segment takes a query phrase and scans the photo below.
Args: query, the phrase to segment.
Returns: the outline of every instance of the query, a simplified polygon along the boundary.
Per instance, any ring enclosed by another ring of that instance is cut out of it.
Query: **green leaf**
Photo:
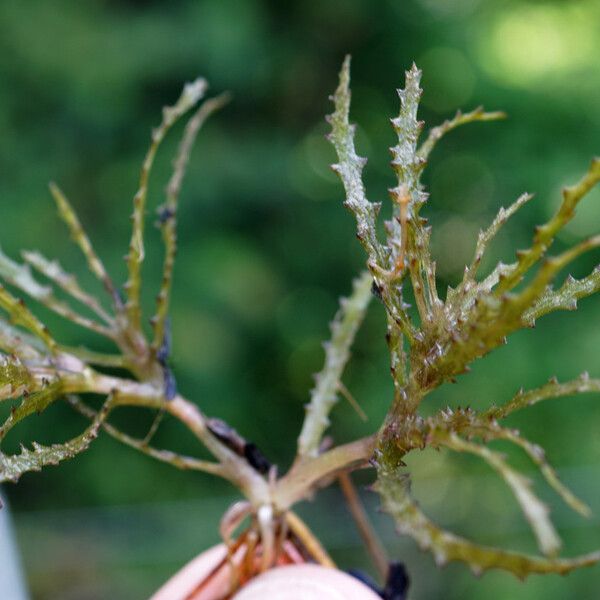
[[[350,349],[357,331],[363,320],[369,303],[372,296],[371,292],[372,278],[369,272],[364,272],[359,278],[354,281],[352,294],[347,298],[343,298],[340,303],[341,307],[336,314],[331,326],[332,337],[330,341],[324,344],[325,352],[325,363],[322,370],[315,377],[316,384],[311,393],[310,403],[306,407],[306,417],[298,441],[298,454],[302,457],[314,457],[318,455],[322,436],[329,424],[328,416],[337,401],[337,396],[343,371],[350,357]]]
[[[27,390],[23,390],[23,399],[18,407],[14,408],[7,419],[0,427],[0,441],[4,438],[7,433],[19,422],[28,416],[34,413],[40,414],[51,404],[63,394],[64,390],[62,381],[57,379],[50,383],[46,383],[44,388],[39,391],[29,394]]]
[[[222,94],[204,102],[190,119],[187,124],[173,164],[173,172],[166,189],[166,201],[158,210],[158,222],[160,227],[165,248],[165,254],[160,289],[156,299],[156,313],[150,320],[154,330],[154,337],[152,348],[155,355],[164,341],[165,333],[165,325],[168,314],[173,275],[173,271],[177,249],[177,234],[176,230],[178,202],[182,184],[187,168],[192,149],[198,133],[207,119],[229,101],[229,94]]]
[[[32,376],[27,368],[18,357],[8,356],[0,353],[0,401],[7,398],[11,398],[20,395],[32,385],[33,381]]]
[[[470,112],[463,114],[459,109],[454,118],[447,120],[440,125],[431,129],[426,140],[421,145],[418,151],[418,155],[426,160],[439,140],[446,134],[456,128],[468,123],[498,120],[506,118],[506,114],[500,111],[492,112],[485,112],[481,106]]]
[[[532,491],[530,481],[525,477],[510,467],[502,455],[484,446],[464,440],[455,433],[445,433],[439,432],[431,435],[434,442],[458,452],[464,452],[478,456],[488,463],[506,482],[519,504],[522,511],[534,532],[541,552],[548,556],[556,556],[561,546],[561,542],[549,517],[549,511],[547,507]]]
[[[197,103],[203,96],[207,87],[205,79],[200,78],[190,83],[186,84],[177,102],[173,106],[164,108],[162,123],[152,132],[152,139],[141,169],[139,186],[133,200],[132,231],[128,254],[126,258],[128,270],[128,279],[125,285],[127,296],[126,308],[130,324],[137,331],[140,327],[141,311],[140,307],[141,265],[145,257],[144,242],[144,229],[146,202],[149,178],[157,151],[162,141],[173,124]]]
[[[385,252],[377,238],[376,223],[380,208],[380,204],[374,204],[368,201],[362,178],[362,173],[367,160],[357,154],[354,143],[355,125],[349,123],[349,115],[351,95],[349,87],[350,79],[350,56],[346,56],[339,75],[339,84],[332,98],[336,110],[326,118],[332,129],[327,139],[333,144],[339,161],[330,168],[341,178],[346,194],[345,206],[354,214],[357,222],[357,236],[368,255],[370,265],[374,265],[384,270],[387,268]]]
[[[441,566],[451,561],[465,562],[477,576],[490,569],[502,569],[512,573],[522,580],[532,574],[558,573],[563,575],[575,569],[593,565],[600,561],[600,551],[573,558],[548,558],[529,555],[476,544],[461,537],[440,528],[424,515],[410,495],[410,483],[408,477],[380,467],[374,489],[381,495],[383,510],[393,517],[398,532],[413,538],[422,550],[426,550],[432,553],[437,565]]]
[[[65,460],[69,459],[86,450],[97,436],[100,427],[110,411],[110,404],[107,402],[91,424],[82,434],[62,444],[54,444],[50,446],[44,446],[34,442],[31,450],[22,446],[20,454],[9,456],[0,452],[0,483],[9,481],[16,482],[22,474],[31,471],[39,471],[44,467],[50,465],[56,465]]]

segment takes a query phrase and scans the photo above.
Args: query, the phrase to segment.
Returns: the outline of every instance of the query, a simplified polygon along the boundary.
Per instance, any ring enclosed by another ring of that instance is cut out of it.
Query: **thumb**
[[[341,571],[312,564],[302,564],[279,567],[269,570],[251,581],[234,595],[233,600],[381,600],[377,594],[357,579]]]

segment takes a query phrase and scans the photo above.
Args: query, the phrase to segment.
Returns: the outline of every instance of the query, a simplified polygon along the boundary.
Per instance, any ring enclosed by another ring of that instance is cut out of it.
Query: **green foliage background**
[[[204,74],[215,92],[230,89],[234,100],[202,131],[182,193],[179,254],[173,296],[174,367],[181,390],[210,414],[226,418],[284,468],[291,459],[313,373],[320,368],[327,323],[363,261],[351,218],[341,206],[342,188],[328,167],[334,156],[323,136],[327,129],[323,119],[344,53],[353,53],[353,113],[359,125],[358,150],[371,158],[365,172],[371,200],[385,200],[392,177],[387,150],[395,137],[387,119],[398,111],[395,90],[413,59],[424,70],[422,116],[429,126],[479,104],[509,112],[506,122],[472,125],[453,134],[435,151],[425,179],[433,196],[423,212],[434,224],[433,242],[444,283],[456,282],[473,248],[478,229],[525,190],[538,194],[495,244],[507,261],[558,202],[560,185],[576,181],[599,150],[600,126],[600,5],[591,1],[368,0],[275,2],[265,0],[32,2],[0,4],[0,243],[8,254],[36,247],[79,273],[85,268],[56,215],[46,185],[55,179],[70,197],[115,278],[122,281],[132,199],[151,128],[159,123],[161,106],[176,100],[183,82]],[[6,490],[13,507],[24,560],[35,598],[143,598],[186,559],[216,540],[216,520],[233,491],[203,475],[175,472],[103,437],[86,454],[69,463],[27,477]],[[584,370],[599,375],[600,306],[595,298],[582,302],[578,313],[557,314],[541,321],[536,330],[521,332],[454,386],[443,387],[431,403],[482,406],[508,398],[519,388],[540,385],[547,377],[572,378]],[[441,523],[486,542],[532,549],[525,526],[500,483],[475,461],[428,455],[412,461],[417,496]],[[591,397],[545,404],[514,420],[533,440],[544,444],[566,482],[591,505],[597,515],[587,522],[567,514],[548,493],[570,553],[599,546],[600,403]],[[600,581],[599,567],[563,579],[534,577],[522,586],[508,575],[491,573],[478,582],[460,565],[440,571],[409,542],[393,540],[386,516],[375,517],[397,558],[408,562],[414,583],[413,598],[592,598]],[[376,427],[391,397],[382,308],[373,305],[345,381],[372,420],[365,426],[344,403],[334,413],[335,437],[341,441]],[[304,511],[343,566],[368,566],[333,490]],[[22,440],[58,441],[82,429],[81,419],[59,404],[19,429]],[[561,238],[566,244],[600,230],[600,191],[594,191]],[[151,182],[150,207],[161,201],[179,128],[163,146]],[[147,308],[152,307],[161,257],[158,233],[149,228],[152,237],[145,267]],[[157,435],[158,445],[194,452],[194,443],[167,421]],[[94,339],[48,316],[54,335],[72,344],[95,345]],[[144,432],[153,416],[134,412],[122,415],[132,431]],[[575,276],[591,270],[594,256],[580,261]]]

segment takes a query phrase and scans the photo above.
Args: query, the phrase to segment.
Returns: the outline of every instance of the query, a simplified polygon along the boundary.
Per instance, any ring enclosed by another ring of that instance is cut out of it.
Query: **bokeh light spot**
[[[597,65],[598,47],[598,5],[594,3],[565,3],[561,5],[550,4],[528,5],[518,5],[511,10],[499,12],[491,25],[482,29],[481,46],[482,66],[495,78],[510,85],[529,85],[533,79],[541,79],[548,76],[561,76],[578,69]]]

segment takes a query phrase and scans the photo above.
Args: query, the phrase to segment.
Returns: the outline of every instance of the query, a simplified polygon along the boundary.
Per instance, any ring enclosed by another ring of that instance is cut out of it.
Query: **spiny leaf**
[[[521,391],[510,401],[504,405],[490,408],[482,414],[482,419],[502,419],[516,411],[538,403],[544,400],[572,395],[580,393],[600,392],[600,379],[590,378],[586,372],[575,379],[564,383],[560,383],[554,379],[542,386],[526,392]]]
[[[560,271],[581,255],[592,250],[600,247],[600,235],[598,235],[583,241],[559,255],[548,258],[544,261],[530,284],[515,296],[510,297],[508,304],[510,311],[516,314],[518,312],[521,323],[525,322],[524,316],[529,307],[535,304],[544,293],[549,285]],[[503,280],[500,280],[499,287],[502,286]]]
[[[430,241],[430,231],[418,215],[428,196],[419,184],[420,175],[427,161],[417,153],[417,143],[424,123],[418,120],[417,116],[422,90],[420,86],[421,71],[414,65],[405,73],[405,88],[397,90],[400,100],[399,116],[390,120],[398,138],[398,143],[390,149],[392,156],[391,164],[397,176],[397,185],[389,191],[394,203],[393,212],[394,218],[387,223],[388,241],[397,265],[399,251],[406,254],[406,259],[400,255],[400,264],[407,264],[410,274],[415,300],[422,322],[426,324],[431,321],[441,305],[437,294],[434,268],[429,247]]]
[[[167,133],[174,123],[197,103],[203,96],[207,87],[205,79],[200,78],[190,83],[186,84],[181,95],[175,105],[163,108],[163,118],[161,123],[152,133],[152,139],[141,169],[139,185],[133,201],[134,208],[132,218],[133,223],[131,239],[127,258],[128,280],[125,286],[127,297],[126,309],[131,326],[139,331],[141,318],[140,305],[140,294],[141,280],[140,276],[141,264],[144,259],[144,233],[145,211],[149,177],[158,148]]]
[[[489,244],[497,234],[501,228],[521,207],[532,199],[534,195],[527,193],[523,193],[517,200],[506,209],[502,206],[498,213],[489,227],[478,236],[475,253],[472,263],[468,268],[469,275],[474,278],[478,267]]]
[[[0,276],[4,278],[8,283],[16,287],[30,296],[51,310],[64,318],[107,337],[113,337],[113,332],[108,328],[74,311],[69,305],[55,297],[51,287],[40,285],[34,278],[31,273],[29,265],[22,265],[13,261],[0,251]]]
[[[488,121],[498,120],[506,118],[506,114],[500,111],[490,112],[485,112],[481,105],[472,111],[464,114],[459,110],[456,114],[454,118],[445,121],[442,124],[431,129],[426,140],[421,145],[418,151],[420,157],[427,159],[429,155],[439,140],[446,134],[456,128],[465,124],[479,121],[483,122]]]
[[[22,300],[15,297],[0,284],[0,308],[4,309],[14,324],[22,326],[31,332],[43,342],[49,350],[53,351],[57,344],[50,334],[48,328],[31,313]]]
[[[229,94],[222,94],[203,103],[187,124],[173,164],[173,173],[166,189],[166,202],[158,210],[158,222],[160,226],[165,247],[165,253],[160,291],[157,296],[156,315],[150,319],[154,329],[153,351],[156,353],[163,341],[165,322],[168,314],[170,295],[177,244],[176,222],[177,218],[178,201],[182,183],[197,134],[208,117],[223,106],[229,99]]]
[[[433,344],[435,352],[430,352],[430,358],[419,365],[419,379],[428,382],[428,389],[436,386],[441,381],[449,379],[464,371],[471,362],[489,352],[505,342],[507,335],[528,325],[525,316],[527,310],[541,297],[558,272],[583,253],[600,246],[600,236],[588,239],[559,255],[545,260],[532,280],[523,290],[515,294],[505,294],[498,298],[495,293],[486,294],[482,292],[467,300],[469,309],[461,308],[458,315],[464,321],[459,328],[452,324],[458,322],[456,314],[450,310],[445,316],[450,322],[447,328],[435,328],[426,340],[426,344]],[[504,280],[500,278],[499,287]]]
[[[23,393],[24,391],[28,390],[32,383],[32,376],[29,370],[21,361],[18,357],[6,356],[0,352],[0,401],[8,398],[12,398]]]
[[[422,550],[431,551],[438,566],[451,561],[461,561],[467,563],[473,572],[478,575],[487,570],[496,568],[509,571],[522,580],[532,573],[552,573],[565,574],[575,569],[596,564],[600,559],[600,552],[567,559],[538,557],[475,544],[463,538],[439,528],[424,515],[410,495],[409,480],[385,469],[379,469],[374,489],[380,494],[384,510],[392,516],[395,521],[398,532],[413,538]]]
[[[62,381],[59,378],[54,381],[48,382],[41,390],[30,394],[24,393],[23,399],[18,407],[12,410],[9,416],[0,428],[0,440],[2,440],[8,432],[19,422],[28,416],[34,413],[41,413],[53,402],[62,395],[64,389]]]
[[[38,339],[8,324],[4,319],[0,318],[0,350],[18,357],[21,359],[27,359],[38,358],[45,350]]]
[[[366,196],[365,188],[362,179],[362,172],[367,160],[356,153],[354,142],[355,126],[349,122],[349,115],[351,95],[349,87],[350,77],[350,56],[346,56],[339,75],[339,84],[332,98],[336,110],[326,118],[332,129],[328,139],[334,147],[339,161],[331,167],[342,181],[346,194],[345,206],[354,213],[357,223],[357,236],[366,251],[369,258],[369,263],[385,270],[387,267],[384,250],[377,238],[376,229],[376,221],[380,209],[380,205],[369,202]]]
[[[22,255],[25,261],[35,269],[61,288],[67,293],[94,312],[108,325],[112,325],[114,321],[110,315],[108,315],[96,298],[83,290],[74,275],[66,272],[57,260],[50,261],[44,257],[41,253],[34,251],[23,251]]]
[[[220,464],[174,453],[168,450],[157,449],[150,446],[145,441],[133,437],[121,431],[114,426],[104,420],[101,425],[104,431],[120,442],[133,448],[157,460],[170,464],[175,467],[184,470],[194,470],[206,472],[218,475],[222,474],[223,469]],[[76,395],[69,395],[67,398],[68,402],[81,414],[91,420],[97,419],[99,413],[94,410],[83,402]]]
[[[44,286],[38,283],[32,275],[28,266],[19,264],[12,260],[0,250],[0,277],[12,285],[23,291],[32,297],[42,302],[52,295],[52,289],[48,286]]]
[[[557,493],[567,505],[584,517],[589,517],[592,509],[580,500],[560,481],[556,472],[546,460],[544,450],[539,446],[522,437],[516,432],[504,428],[500,428],[496,439],[503,439],[513,443],[521,447],[538,467],[547,482]]]
[[[34,442],[31,450],[21,446],[20,454],[11,456],[0,453],[0,482],[16,482],[24,472],[39,471],[45,466],[58,464],[62,461],[71,458],[87,449],[93,440],[97,437],[99,428],[110,410],[110,405],[106,402],[102,410],[98,413],[88,428],[80,435],[62,444],[54,444],[50,446],[43,446]]]
[[[298,441],[298,456],[303,457],[313,457],[318,455],[319,447],[323,433],[329,424],[328,416],[337,400],[337,394],[342,373],[344,368],[350,357],[350,349],[355,337],[356,333],[362,322],[371,297],[372,276],[366,271],[353,283],[353,291],[349,298],[341,300],[340,307],[331,325],[332,336],[330,341],[324,344],[325,352],[325,363],[322,370],[315,376],[316,384],[311,393],[310,403],[306,407],[307,414]]]
[[[377,237],[377,218],[381,205],[368,202],[361,174],[367,160],[357,155],[354,143],[355,126],[349,123],[349,113],[351,96],[349,87],[350,77],[350,57],[346,56],[339,77],[339,84],[332,98],[336,110],[326,118],[332,129],[327,137],[337,151],[338,163],[331,166],[339,176],[343,184],[346,195],[345,205],[355,216],[357,224],[357,236],[368,256],[368,266],[375,280],[374,287],[386,307],[393,332],[389,337],[394,339],[395,362],[401,362],[405,355],[401,352],[403,334],[412,340],[415,336],[416,332],[407,314],[401,291],[396,277],[395,260],[392,254],[393,250],[382,246]],[[397,370],[398,378],[405,369],[398,364]],[[400,244],[399,238],[396,244],[393,249]]]
[[[425,161],[417,155],[417,142],[423,127],[423,122],[417,120],[417,114],[422,91],[420,87],[421,72],[414,63],[410,70],[406,71],[405,88],[397,90],[401,103],[399,116],[390,120],[398,138],[398,144],[390,149],[392,156],[392,165],[398,177],[398,186],[406,185],[412,197],[410,207],[418,206],[424,202],[424,198],[417,188],[418,178],[425,165]]]
[[[524,314],[524,319],[527,324],[533,325],[538,318],[557,310],[575,310],[577,307],[577,300],[594,294],[600,290],[600,267],[597,267],[593,272],[579,280],[575,279],[569,275],[559,290],[554,290],[550,287],[540,296],[533,306],[530,307]]]
[[[499,473],[511,489],[525,516],[536,536],[540,550],[547,556],[555,556],[560,548],[561,542],[548,516],[548,508],[535,495],[532,491],[530,482],[523,476],[508,465],[502,455],[484,446],[464,440],[454,433],[443,433],[433,433],[433,441],[458,452],[466,452],[480,457]]]
[[[501,273],[498,273],[498,278],[484,280],[483,284],[477,284],[476,280],[476,276],[483,257],[489,245],[509,218],[513,215],[525,204],[534,197],[532,194],[524,193],[512,204],[506,209],[502,206],[493,221],[487,229],[479,233],[473,259],[469,266],[465,268],[463,279],[456,289],[448,293],[447,300],[448,307],[456,305],[459,300],[464,313],[464,308],[472,304],[468,299],[473,299],[481,292],[488,292],[497,282]],[[503,275],[506,276],[506,270]]]
[[[469,438],[478,437],[487,443],[492,440],[504,440],[516,445],[526,452],[530,458],[538,467],[547,482],[573,510],[585,517],[590,517],[590,508],[575,496],[565,485],[561,483],[555,471],[546,459],[544,449],[522,437],[519,432],[499,425],[496,419],[480,415],[471,409],[460,409],[453,410],[449,408],[428,419],[428,427],[430,431],[439,430]]]
[[[56,184],[51,182],[49,187],[58,209],[59,215],[67,226],[74,241],[79,247],[87,261],[89,269],[103,284],[110,296],[114,306],[118,309],[121,307],[121,302],[120,297],[115,287],[102,262],[96,253],[75,212],[66,197]]]
[[[545,224],[536,228],[532,246],[528,249],[519,253],[517,262],[510,275],[503,279],[499,284],[495,293],[499,295],[513,288],[520,282],[524,275],[545,253],[553,241],[558,231],[562,228],[574,217],[577,204],[600,180],[600,158],[594,158],[587,172],[577,184],[563,189],[563,199],[555,215]]]

